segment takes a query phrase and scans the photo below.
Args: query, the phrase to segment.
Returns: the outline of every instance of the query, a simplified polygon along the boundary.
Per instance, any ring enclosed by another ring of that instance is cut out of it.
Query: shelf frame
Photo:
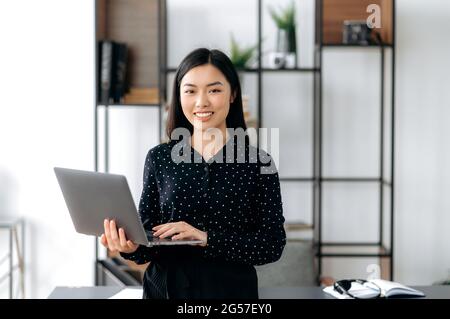
[[[392,26],[391,43],[363,45],[332,43],[324,43],[323,27],[324,23],[324,2],[329,0],[316,0],[316,43],[315,66],[323,71],[322,64],[324,50],[333,48],[357,50],[362,49],[378,49],[380,53],[380,140],[379,176],[375,177],[323,177],[323,137],[322,133],[323,121],[323,107],[322,103],[323,81],[321,72],[315,73],[315,95],[314,128],[314,152],[313,166],[315,185],[313,192],[313,219],[316,227],[315,231],[314,242],[316,248],[317,266],[317,280],[319,284],[323,268],[322,261],[323,257],[381,257],[389,259],[389,281],[394,279],[394,218],[395,154],[395,70],[396,0],[387,0],[383,3],[390,1],[391,6]],[[330,182],[346,182],[350,183],[371,182],[378,184],[379,208],[379,225],[377,242],[364,243],[360,242],[323,242],[323,223],[323,184]],[[391,110],[390,125],[390,175],[385,177],[385,134],[386,123],[385,119],[386,107],[385,103],[386,91],[385,77],[386,57],[387,53],[391,54],[390,70],[391,74],[390,103]],[[381,252],[377,253],[325,253],[324,250],[328,247],[360,247],[369,245],[378,247]],[[389,196],[390,200],[389,213],[389,230],[384,230],[384,187],[389,187]],[[389,231],[389,250],[383,243],[385,231]]]
[[[104,163],[104,172],[109,173],[109,147],[110,143],[109,130],[109,115],[110,109],[115,108],[131,109],[136,108],[156,108],[158,111],[158,140],[162,141],[162,109],[167,100],[166,87],[167,78],[163,75],[162,70],[166,69],[167,53],[166,29],[167,31],[166,0],[153,0],[157,2],[158,50],[158,62],[160,67],[158,74],[158,85],[159,97],[157,103],[137,103],[131,104],[113,103],[103,104],[98,101],[97,89],[97,84],[99,80],[97,70],[99,62],[97,51],[97,43],[100,39],[98,37],[100,29],[106,26],[99,26],[99,15],[103,8],[104,0],[94,0],[94,15],[95,19],[94,32],[94,61],[95,65],[94,72],[95,85],[94,90],[96,93],[94,99],[94,167],[95,171],[99,172],[99,143],[99,109],[104,108]],[[99,266],[102,261],[99,257],[99,250],[104,248],[99,246],[98,238],[95,238],[95,255],[94,276],[95,286],[101,282],[101,276],[99,272]]]
[[[258,129],[263,125],[263,109],[262,80],[263,74],[304,73],[313,75],[313,95],[312,155],[312,176],[298,177],[280,177],[280,183],[312,183],[312,224],[308,226],[313,229],[313,242],[316,248],[317,266],[317,281],[319,282],[322,275],[322,259],[330,257],[373,257],[372,254],[330,254],[323,251],[326,247],[335,246],[361,246],[374,245],[386,250],[375,257],[388,257],[390,261],[390,266],[389,276],[392,281],[394,277],[394,233],[395,139],[395,95],[396,17],[396,0],[389,0],[392,4],[392,43],[377,45],[353,45],[323,42],[323,4],[324,0],[316,0],[315,19],[315,37],[314,60],[313,67],[297,67],[293,69],[273,69],[262,67],[262,12],[263,0],[257,0],[257,36],[258,40],[257,53],[259,58],[256,68],[245,68],[238,71],[257,75],[257,107],[258,113],[257,117]],[[380,109],[380,155],[379,176],[351,177],[353,176],[323,176],[323,89],[322,64],[324,51],[333,48],[339,49],[364,50],[380,50],[381,77],[380,94],[381,98]],[[323,241],[323,183],[339,183],[379,183],[380,216],[379,236],[377,243],[332,243]],[[159,102],[154,104],[119,104],[99,105],[95,95],[94,100],[94,162],[95,170],[99,171],[99,156],[98,111],[99,107],[105,107],[104,118],[105,125],[104,144],[105,155],[104,162],[105,172],[109,172],[109,109],[114,108],[130,108],[137,107],[158,109],[158,135],[161,143],[163,135],[163,109],[166,105],[168,100],[167,86],[168,74],[176,72],[176,68],[168,67],[167,28],[168,15],[167,8],[167,0],[156,0],[158,4],[158,24]],[[385,70],[386,54],[391,54],[391,94],[390,99],[391,109],[390,128],[391,137],[390,144],[390,156],[391,170],[389,176],[385,176],[384,156],[385,142],[384,132],[386,125],[384,121],[386,109],[384,104],[385,98]],[[383,209],[384,205],[384,187],[389,187],[389,194],[390,200],[389,213],[390,225],[388,230],[384,229]],[[95,7],[95,29],[94,46],[97,50],[98,23],[97,18],[99,13],[98,0],[93,2]],[[390,248],[386,249],[383,245],[383,235],[385,231],[389,231],[390,241]],[[99,62],[95,53],[95,68],[94,72],[95,84],[98,83],[97,66]],[[97,265],[99,261],[98,257],[99,243],[95,238],[95,256]],[[99,282],[99,276],[96,270],[95,275],[95,283]],[[258,147],[261,141],[258,137]]]

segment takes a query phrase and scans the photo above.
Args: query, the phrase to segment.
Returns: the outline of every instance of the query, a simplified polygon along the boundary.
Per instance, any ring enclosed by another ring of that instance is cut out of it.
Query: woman
[[[270,156],[250,145],[246,136],[243,144],[237,134],[232,134],[233,129],[247,130],[243,115],[240,84],[237,73],[228,57],[220,51],[202,48],[193,51],[182,61],[176,73],[167,127],[169,142],[158,145],[149,151],[145,161],[143,190],[139,205],[139,213],[145,228],[154,231],[154,235],[163,238],[170,237],[174,240],[189,239],[201,240],[201,244],[148,247],[137,245],[127,239],[123,229],[117,230],[114,221],[105,220],[105,231],[101,239],[103,245],[113,251],[119,251],[123,257],[139,264],[151,262],[144,275],[144,298],[258,298],[257,276],[254,266],[278,261],[286,242],[278,173]],[[264,161],[269,167],[260,160],[263,156],[270,161]],[[181,140],[175,140],[180,135],[185,137]]]

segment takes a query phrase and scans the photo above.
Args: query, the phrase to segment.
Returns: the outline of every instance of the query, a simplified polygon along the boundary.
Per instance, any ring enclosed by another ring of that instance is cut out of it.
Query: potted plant
[[[245,48],[241,48],[236,41],[232,33],[231,35],[231,51],[230,58],[232,62],[237,69],[243,69],[247,67],[250,61],[253,58],[255,50],[256,50],[257,46],[253,46]]]
[[[273,7],[269,7],[269,11],[271,16],[278,28],[277,37],[277,49],[271,56],[270,60],[272,67],[279,68],[295,68],[297,65],[296,52],[297,54],[296,35],[295,6],[293,1],[291,4],[285,8],[281,8],[277,12]]]

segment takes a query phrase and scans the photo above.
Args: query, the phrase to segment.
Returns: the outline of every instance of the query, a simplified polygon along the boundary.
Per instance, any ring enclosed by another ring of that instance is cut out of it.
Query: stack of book
[[[127,76],[128,54],[128,48],[126,44],[116,42],[108,40],[98,41],[98,66],[97,73],[98,82],[97,84],[98,88],[97,92],[98,92],[97,100],[99,104],[107,105],[115,103],[121,103],[127,90]]]

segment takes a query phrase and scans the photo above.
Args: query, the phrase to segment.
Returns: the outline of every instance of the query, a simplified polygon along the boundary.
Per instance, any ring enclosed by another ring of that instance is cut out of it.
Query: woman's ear
[[[233,102],[236,97],[236,92],[235,92],[231,94],[230,99],[230,103],[234,103]]]

